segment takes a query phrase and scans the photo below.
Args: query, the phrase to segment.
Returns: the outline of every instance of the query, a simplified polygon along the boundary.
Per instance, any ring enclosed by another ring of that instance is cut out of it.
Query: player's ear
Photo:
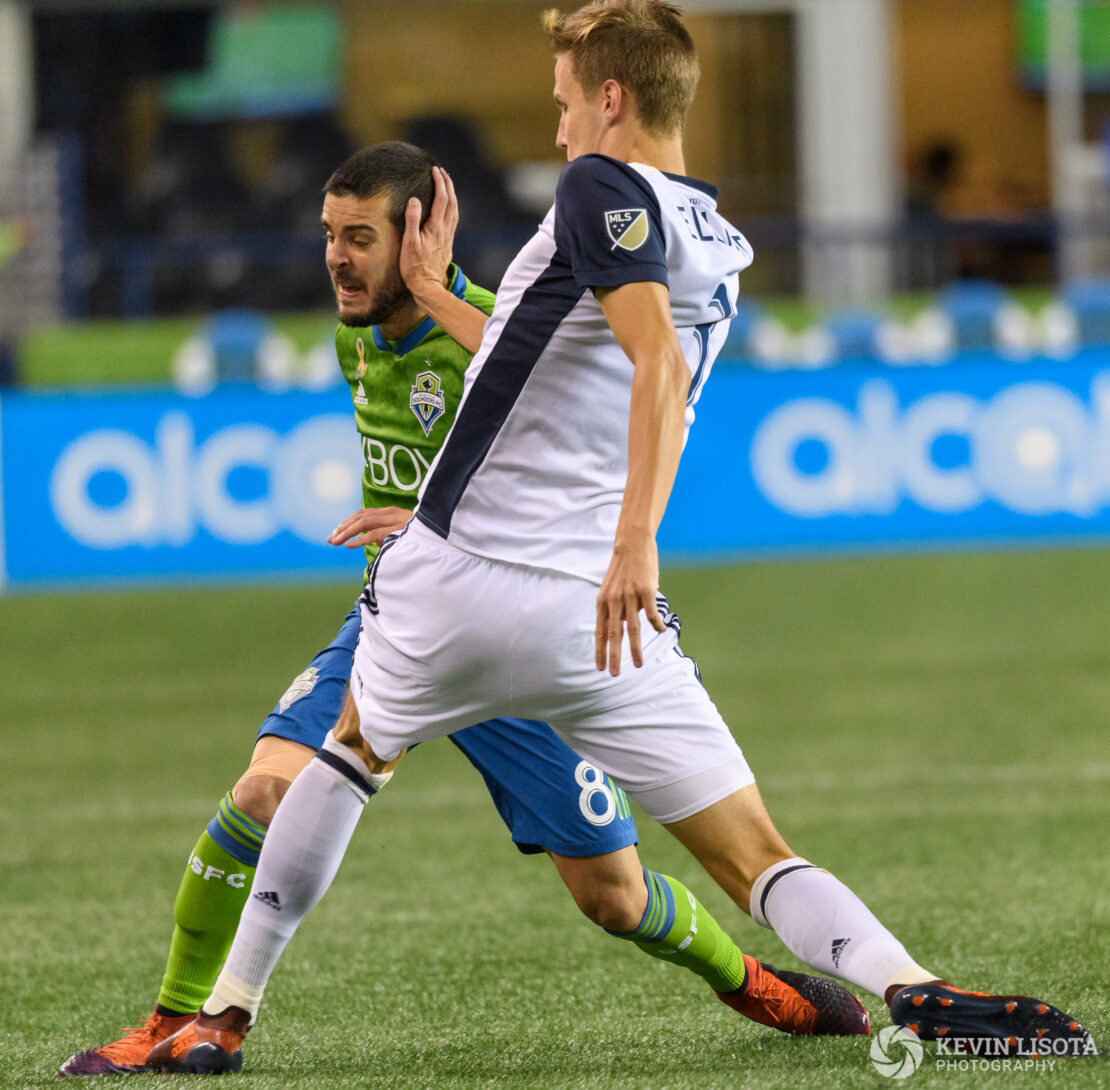
[[[627,92],[616,79],[608,79],[603,84],[601,89],[602,95],[602,107],[604,114],[612,120],[616,120],[628,106],[629,100]]]

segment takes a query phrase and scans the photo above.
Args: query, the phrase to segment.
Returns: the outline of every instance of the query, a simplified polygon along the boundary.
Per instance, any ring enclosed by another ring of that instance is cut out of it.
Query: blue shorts
[[[529,720],[500,718],[473,726],[448,736],[482,775],[491,796],[517,847],[526,854],[548,850],[564,856],[580,857],[604,854],[637,843],[638,835],[626,795],[604,773],[578,756],[545,724]],[[318,749],[342,710],[360,628],[360,614],[356,603],[334,639],[292,683],[260,728],[257,736],[273,735]]]

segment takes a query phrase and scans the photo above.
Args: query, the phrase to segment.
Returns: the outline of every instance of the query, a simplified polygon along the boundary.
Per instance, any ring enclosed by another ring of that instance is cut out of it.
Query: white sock
[[[301,920],[329,888],[368,798],[382,782],[382,777],[373,777],[348,747],[335,743],[330,734],[324,747],[293,782],[277,810],[264,841],[250,895],[242,914],[228,958],[203,1011],[215,1015],[229,1006],[241,1007],[256,1017],[268,979]]]
[[[937,978],[915,963],[905,949],[850,889],[829,873],[796,856],[772,865],[756,879],[751,892],[751,917],[758,923],[773,930],[796,957],[819,971],[851,982],[881,997],[892,980],[907,984]]]

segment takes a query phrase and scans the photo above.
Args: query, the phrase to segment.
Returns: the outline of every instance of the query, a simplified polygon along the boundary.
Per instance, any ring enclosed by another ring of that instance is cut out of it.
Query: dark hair
[[[338,196],[353,196],[361,200],[387,193],[392,197],[390,219],[400,233],[404,231],[406,204],[411,197],[417,197],[422,203],[421,225],[427,220],[434,194],[431,169],[438,164],[434,157],[414,145],[399,141],[388,141],[365,148],[355,153],[333,172],[323,187],[323,193]]]

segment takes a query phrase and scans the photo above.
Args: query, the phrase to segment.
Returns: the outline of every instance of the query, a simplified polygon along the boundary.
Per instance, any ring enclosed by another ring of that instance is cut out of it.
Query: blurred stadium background
[[[352,149],[383,138],[410,138],[433,149],[453,171],[462,201],[458,259],[475,279],[495,287],[507,261],[548,205],[560,167],[543,45],[535,29],[542,2],[216,4],[4,2],[0,6],[0,354],[4,514],[0,582],[12,588],[85,580],[336,570],[346,562],[319,539],[357,500],[357,445],[332,415],[345,412],[334,361],[318,214],[321,181]],[[1072,0],[724,0],[690,5],[705,72],[687,138],[691,173],[720,182],[722,210],[748,233],[757,255],[663,538],[671,559],[895,544],[1105,537],[1110,486],[1110,392],[1102,373],[1110,335],[1110,5]],[[387,471],[415,490],[422,470],[400,456]],[[711,498],[719,517],[689,520]]]
[[[687,5],[704,72],[688,135],[688,170],[721,185],[721,206],[756,249],[728,346],[706,390],[661,539],[688,642],[748,753],[787,836],[853,883],[907,939],[984,986],[1038,990],[1107,1026],[1106,782],[1110,777],[1106,541],[1110,533],[1110,3],[1090,0],[692,0]],[[11,1021],[1,1045],[45,1086],[57,1061],[140,1017],[169,929],[169,900],[186,847],[248,755],[254,724],[336,624],[358,581],[358,559],[321,537],[359,504],[359,452],[331,342],[333,322],[318,219],[321,183],[350,150],[384,138],[410,138],[440,155],[461,193],[460,263],[489,287],[547,208],[560,168],[547,58],[531,0],[191,3],[0,0],[0,617],[5,818],[16,831],[0,854]],[[292,1036],[268,1039],[274,1085],[714,1085],[734,1051],[734,1024],[708,1010],[704,1035],[658,1047],[640,1032],[655,995],[706,1003],[688,981],[644,977],[600,938],[576,961],[586,933],[547,876],[516,863],[475,780],[445,745],[415,756],[410,790],[384,799],[371,862],[355,861],[321,911],[330,923],[306,939],[275,1009]],[[328,943],[382,867],[391,876],[381,915],[393,932],[396,1006],[380,1005],[376,1084],[358,1063],[313,1081],[351,1039],[311,1013],[354,984],[347,948]],[[804,1054],[756,1034],[731,1086],[858,1086],[871,1067],[832,1044]],[[403,925],[441,882],[455,903],[475,900],[474,931],[504,932],[483,899],[489,887],[518,912],[520,932],[457,960],[452,918],[431,909],[411,937]],[[557,1013],[499,971],[521,944],[566,1005]],[[769,943],[709,890],[705,899],[746,944]],[[690,865],[653,829],[644,854],[686,876]],[[450,835],[441,853],[414,840],[430,811]],[[383,470],[416,489],[421,466],[399,456]],[[618,974],[632,1005],[624,1023],[604,989]],[[52,918],[74,902],[86,907],[61,935]],[[1105,1085],[1102,1066],[1059,1085]],[[126,957],[104,937],[114,930],[134,938]],[[654,1043],[667,1036],[663,1010],[647,1023]],[[941,907],[961,905],[959,937]]]

